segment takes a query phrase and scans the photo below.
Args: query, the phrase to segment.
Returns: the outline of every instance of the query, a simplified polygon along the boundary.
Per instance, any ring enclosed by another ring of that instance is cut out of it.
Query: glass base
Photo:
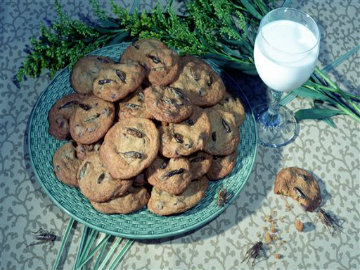
[[[280,107],[279,111],[277,116],[269,115],[267,111],[269,105],[260,105],[254,108],[254,116],[255,114],[259,143],[264,146],[276,148],[284,146],[291,142],[295,140],[295,139],[299,133],[299,126],[294,116],[293,112],[285,107]]]

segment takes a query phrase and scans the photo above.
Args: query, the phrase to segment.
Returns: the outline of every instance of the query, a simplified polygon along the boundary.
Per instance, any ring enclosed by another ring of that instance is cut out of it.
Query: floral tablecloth
[[[242,269],[360,269],[360,263],[360,186],[360,143],[360,124],[347,117],[340,116],[333,118],[338,128],[333,128],[322,122],[307,120],[301,122],[300,134],[294,142],[281,149],[270,149],[259,146],[254,168],[246,185],[236,200],[217,218],[197,231],[178,237],[153,241],[136,241],[118,266],[118,269]],[[50,81],[46,76],[27,80],[19,90],[11,81],[26,55],[23,51],[31,36],[39,34],[39,23],[55,16],[55,5],[44,0],[29,1],[21,0],[2,0],[0,6],[0,215],[0,269],[50,269],[55,259],[60,243],[37,245],[27,249],[26,244],[33,240],[32,231],[41,227],[62,236],[69,219],[68,215],[60,211],[41,189],[31,168],[26,141],[28,118],[37,98]],[[293,1],[292,6],[310,13],[320,25],[322,37],[319,66],[323,67],[360,43],[360,2],[356,0],[309,0],[305,1]],[[282,167],[297,166],[311,171],[318,177],[323,199],[322,207],[342,222],[342,232],[332,235],[314,213],[305,212],[293,201],[273,194],[273,185],[276,174]],[[360,95],[360,54],[356,53],[329,74],[341,87],[355,94]],[[257,241],[265,241],[265,234],[273,228],[273,242],[266,247],[267,259],[261,259],[254,265],[241,263],[248,248]],[[78,225],[71,237],[72,245],[66,250],[67,258],[59,263],[61,269],[72,269],[76,255],[76,248],[79,243],[81,226]],[[91,17],[90,0],[73,1],[60,1],[65,10],[74,17],[81,13]],[[238,75],[244,91],[252,101],[264,87],[258,79]],[[310,107],[309,100],[297,99],[287,105],[293,110]],[[151,9],[157,1],[139,1],[141,9]],[[305,224],[305,232],[298,232],[294,225],[297,218]],[[184,2],[177,2],[173,6],[183,13]],[[123,7],[132,7],[132,1],[122,0]],[[274,254],[279,254],[281,258],[275,258]]]

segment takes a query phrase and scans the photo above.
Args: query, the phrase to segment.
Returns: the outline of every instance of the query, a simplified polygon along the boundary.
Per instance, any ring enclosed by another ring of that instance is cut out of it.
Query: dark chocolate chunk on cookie
[[[146,106],[154,118],[159,121],[169,122],[173,123],[180,122],[189,117],[192,113],[193,107],[188,97],[184,95],[181,89],[174,88],[170,87],[158,86],[152,86],[144,89],[145,100]]]
[[[231,155],[221,156],[213,156],[213,159],[211,167],[207,173],[208,174],[206,174],[210,181],[211,180],[217,180],[223,178],[229,174],[230,174],[233,169],[235,165],[238,152],[236,151],[230,154]]]
[[[158,40],[152,39],[142,39],[135,42],[127,48],[121,56],[120,63],[139,62],[143,66],[144,66],[147,72],[147,77],[151,84],[156,85],[167,85],[173,81],[176,76],[178,72],[179,66],[179,56],[173,51],[168,48],[165,44]]]
[[[97,76],[94,80],[93,85],[93,94],[105,100],[109,101],[114,102],[126,97],[130,93],[135,91],[141,84],[145,76],[145,72],[144,68],[137,63],[133,63],[119,64],[114,64],[108,65],[104,68],[99,71]]]
[[[97,77],[100,70],[107,67],[107,66],[116,63],[109,58],[101,56],[95,55],[88,55],[78,60],[72,69],[70,81],[71,85],[76,92],[83,94],[91,94],[93,91],[93,80]]]
[[[106,167],[114,178],[127,179],[134,177],[151,164],[157,155],[159,147],[159,133],[154,123],[150,120],[143,118],[127,118],[117,123],[107,132],[100,150],[100,155]]]
[[[119,103],[119,113],[118,111],[119,120],[125,119],[126,118],[130,118],[134,117],[150,119],[152,118],[152,116],[148,110],[145,103],[145,97],[143,91],[144,90],[140,87],[131,95],[130,95]]]
[[[137,211],[146,206],[150,196],[146,188],[142,187],[130,187],[124,195],[106,202],[99,203],[95,202],[91,202],[92,206],[98,211],[107,214],[128,214]]]
[[[61,181],[67,185],[75,187],[78,187],[78,183],[76,175],[81,162],[77,157],[76,154],[75,148],[72,142],[68,142],[64,144],[59,148],[58,148],[53,157],[53,167],[56,177]]]
[[[80,189],[83,195],[91,201],[96,202],[104,202],[117,197],[124,195],[127,191],[132,185],[133,180],[128,180],[114,179],[109,173],[103,164],[98,154],[93,154],[86,158],[79,167],[77,174],[77,177]]]
[[[152,189],[151,196],[147,205],[149,210],[153,213],[160,215],[170,215],[175,214],[182,213],[191,208],[195,206],[204,197],[206,190],[208,186],[208,180],[205,176],[200,179],[192,181],[189,185],[184,192],[178,195],[172,195],[164,191],[157,190],[155,187]]]
[[[213,156],[205,152],[199,151],[187,157],[190,164],[190,171],[192,176],[192,180],[201,178],[204,175],[209,171],[212,166]]]
[[[159,129],[161,138],[160,151],[163,156],[171,158],[172,157],[187,156],[198,151],[203,150],[210,134],[211,127],[210,126],[210,122],[206,111],[198,107],[194,107],[193,114],[189,118],[178,124],[170,123],[166,126],[161,126]]]
[[[322,200],[321,197],[320,189],[317,182],[314,177],[310,173],[303,169],[294,167],[288,167],[280,170],[277,175],[275,180],[274,187],[274,193],[283,195],[288,196],[296,200],[299,204],[303,206],[306,211],[313,211],[320,206]]]
[[[170,86],[183,89],[183,91],[190,99],[193,104],[200,106],[210,106],[214,105],[220,101],[224,95],[225,91],[225,86],[220,76],[213,71],[204,61],[197,57],[193,56],[186,56],[181,59],[181,68],[178,76],[174,82]]]
[[[176,158],[170,159],[159,157],[155,160],[146,171],[147,178],[149,183],[159,190],[163,190],[171,194],[176,195],[182,193],[190,183],[191,181],[190,164],[186,159],[182,158]]]
[[[71,137],[77,142],[81,144],[91,144],[101,139],[106,133],[111,126],[114,120],[115,114],[115,108],[113,103],[106,101],[94,96],[87,96],[82,102],[83,106],[79,106],[71,117],[70,120],[70,129]]]
[[[83,104],[81,103],[85,96],[77,93],[73,93],[65,96],[61,98],[53,105],[48,114],[49,128],[49,133],[56,138],[60,140],[70,139],[70,128],[69,121],[71,117],[77,108]]]

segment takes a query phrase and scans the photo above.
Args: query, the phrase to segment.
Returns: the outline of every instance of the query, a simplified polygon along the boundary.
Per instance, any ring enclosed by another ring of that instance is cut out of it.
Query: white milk
[[[258,34],[255,42],[254,53],[255,64],[259,75],[266,85],[277,91],[287,91],[295,89],[301,86],[310,76],[314,70],[319,51],[319,45],[314,34],[306,27],[299,23],[288,20],[278,20],[265,25]],[[312,47],[317,43],[316,48]]]

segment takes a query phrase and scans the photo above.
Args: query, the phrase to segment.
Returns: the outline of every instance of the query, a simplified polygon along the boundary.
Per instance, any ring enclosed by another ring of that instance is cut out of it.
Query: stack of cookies
[[[245,112],[241,102],[227,93],[222,79],[202,60],[194,56],[180,57],[160,41],[148,39],[136,41],[125,50],[118,62],[102,56],[87,56],[79,60],[73,68],[71,75],[71,84],[76,93],[70,94],[58,100],[49,111],[49,133],[59,140],[70,140],[58,149],[53,157],[54,172],[59,180],[68,185],[79,188],[83,195],[87,197],[96,210],[109,214],[127,214],[138,210],[146,206],[152,212],[158,215],[168,215],[181,213],[195,206],[204,196],[210,180],[218,180],[229,174],[234,167],[237,155],[237,148],[240,138],[239,127],[244,120]]]

